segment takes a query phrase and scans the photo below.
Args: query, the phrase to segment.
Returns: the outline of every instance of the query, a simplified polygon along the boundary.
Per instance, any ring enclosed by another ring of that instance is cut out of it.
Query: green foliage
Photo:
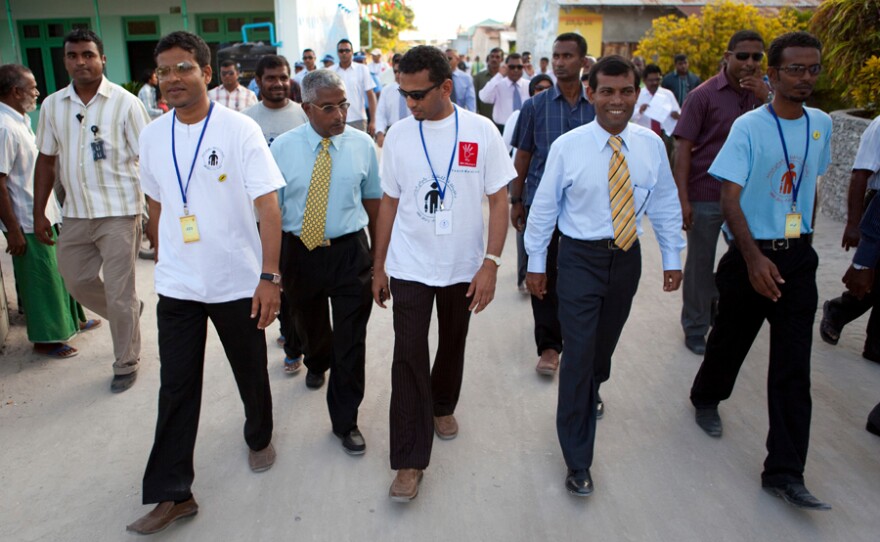
[[[811,29],[823,43],[823,65],[826,69],[831,86],[845,102],[856,106],[871,109],[876,113],[880,108],[880,63],[875,56],[880,50],[880,0],[825,0],[817,9],[810,23]]]
[[[806,17],[791,9],[785,9],[772,16],[764,16],[752,5],[725,0],[719,0],[706,5],[699,16],[694,14],[685,18],[673,15],[658,18],[653,21],[652,27],[640,41],[635,54],[644,57],[646,61],[658,64],[665,73],[674,68],[674,54],[683,53],[688,56],[690,70],[705,79],[717,73],[730,37],[739,30],[750,29],[757,31],[767,43],[783,33],[806,28]]]
[[[413,28],[414,13],[411,8],[400,3],[389,4],[386,0],[362,0],[360,5],[381,4],[385,7],[373,16],[387,23],[390,28],[382,28],[378,23],[372,22],[372,48],[379,48],[385,53],[395,50],[398,45],[398,36],[401,31]],[[362,49],[367,50],[370,42],[369,36],[370,30],[367,19],[360,19],[360,40]]]
[[[132,94],[137,95],[144,83],[137,81],[129,81],[121,84],[121,86],[125,89],[132,93]]]

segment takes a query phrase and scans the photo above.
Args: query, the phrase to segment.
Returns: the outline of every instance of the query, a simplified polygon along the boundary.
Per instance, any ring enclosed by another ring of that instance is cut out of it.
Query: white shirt
[[[382,189],[388,196],[399,199],[386,262],[386,274],[398,279],[415,281],[431,286],[444,286],[471,281],[482,264],[484,257],[484,225],[482,201],[484,195],[495,194],[517,175],[497,129],[488,119],[457,107],[459,117],[459,129],[457,145],[455,138],[455,115],[436,121],[423,121],[423,128],[426,147],[441,187],[437,187],[422,146],[418,122],[412,116],[402,120],[389,132],[384,144],[381,170]],[[440,202],[439,189],[446,186],[443,202],[444,209],[450,210],[453,216],[452,233],[448,235],[435,235],[435,218]],[[453,149],[455,153],[452,170],[447,184],[446,174]]]
[[[512,144],[512,138],[515,131],[517,122],[520,115],[520,111],[514,111],[510,116],[506,122],[502,134],[502,138],[509,153],[511,153],[515,150]]]
[[[304,78],[308,73],[311,73],[319,68],[317,65],[313,70],[309,71],[308,68],[305,68],[298,73],[294,75],[293,79],[301,86]]]
[[[239,85],[231,92],[227,91],[222,84],[208,91],[208,95],[211,100],[235,111],[242,111],[257,103],[258,99],[255,93],[247,88]]]
[[[29,234],[33,233],[34,172],[36,159],[38,152],[35,141],[35,136],[31,128],[30,117],[22,114],[6,104],[0,101],[0,173],[6,175],[6,186],[12,205],[12,210],[23,232]],[[59,223],[61,216],[59,206],[53,191],[50,195],[45,214],[52,225]],[[8,228],[0,219],[0,230],[8,232]]]
[[[479,97],[482,102],[489,104],[494,104],[492,112],[493,120],[496,124],[504,125],[507,120],[513,111],[513,94],[514,88],[518,89],[522,103],[529,99],[528,80],[522,77],[515,82],[506,77],[502,77],[500,73],[496,73],[479,92]]]
[[[873,172],[868,179],[868,188],[875,190],[880,189],[880,115],[869,124],[869,125],[861,137],[859,148],[852,169],[858,169],[867,170]]]
[[[156,88],[147,82],[141,88],[138,93],[138,97],[143,103],[148,114],[152,118],[156,118],[162,115],[164,111],[158,107]]]
[[[394,82],[387,85],[383,88],[378,101],[375,127],[377,133],[385,133],[390,126],[402,118],[400,114],[401,108],[400,106],[402,97],[398,92],[399,84]],[[411,116],[409,109],[405,107],[405,113],[404,117]]]
[[[529,255],[528,272],[545,273],[547,247],[557,221],[560,233],[578,240],[613,239],[613,229],[609,192],[608,169],[613,151],[608,142],[610,135],[595,120],[559,137],[551,146],[544,173],[531,206],[524,237],[525,248]],[[680,251],[686,246],[681,231],[682,218],[679,200],[663,141],[650,130],[631,123],[619,134],[623,140],[622,151],[626,159],[633,187],[638,235],[642,234],[640,219],[644,213],[649,216],[660,246],[664,270],[681,270]]]
[[[346,88],[346,99],[351,105],[348,111],[346,122],[354,122],[366,119],[365,107],[366,93],[369,90],[373,90],[375,85],[369,71],[365,65],[354,62],[353,61],[347,70],[338,65],[330,67],[342,78]]]
[[[135,96],[120,86],[113,83],[104,77],[96,94],[88,104],[83,104],[72,84],[48,96],[42,103],[37,134],[37,146],[40,152],[49,156],[58,156],[57,162],[61,181],[66,193],[62,216],[85,219],[139,215],[143,213],[144,199],[139,185],[138,158],[138,140],[142,130],[150,121],[142,102]],[[94,160],[91,146],[97,137],[102,141],[106,159]]]
[[[658,99],[670,104],[672,112],[676,112],[680,114],[681,108],[674,94],[670,91],[660,86],[653,96],[646,88],[641,88],[631,121],[651,130],[651,119],[648,114],[652,102],[656,96],[660,96]],[[669,116],[665,120],[661,120],[661,127],[666,134],[670,136],[674,128],[676,121]],[[640,109],[643,104],[649,104],[644,113],[640,113]]]
[[[172,298],[209,303],[219,303],[253,297],[262,268],[262,252],[252,201],[285,185],[284,180],[270,153],[259,127],[252,119],[215,104],[201,144],[186,194],[189,213],[196,217],[200,240],[184,244],[180,220],[184,215],[182,194],[173,162],[171,133],[173,114],[163,115],[144,130],[140,143],[142,162],[141,181],[145,194],[162,204],[159,226],[159,257],[154,276],[157,293]],[[185,186],[205,120],[193,125],[175,122],[176,155],[182,181]]]

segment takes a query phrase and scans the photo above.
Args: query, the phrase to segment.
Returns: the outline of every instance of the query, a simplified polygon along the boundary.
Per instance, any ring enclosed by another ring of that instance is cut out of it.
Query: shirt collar
[[[551,99],[554,100],[560,99],[564,100],[565,98],[557,83],[549,89],[544,92],[551,92]],[[586,96],[585,89],[581,83],[580,96],[578,101],[588,101]]]
[[[309,148],[316,152],[320,148],[322,139],[323,139],[313,128],[309,122],[306,132],[306,140]],[[331,146],[338,151],[341,143],[341,139],[345,133],[344,131],[342,134],[329,138],[331,142]],[[349,126],[346,126],[345,130],[356,129]]]
[[[30,126],[29,118],[26,114],[22,114],[7,104],[0,101],[0,112],[4,113],[18,121],[29,126]]]
[[[593,120],[588,126],[592,126],[592,131],[598,151],[602,151],[608,143],[609,138],[613,136],[603,128],[600,125],[597,120]],[[622,132],[616,135],[620,136],[623,142],[623,148],[628,150],[629,134],[629,125],[626,126]]]
[[[102,76],[102,80],[98,88],[96,95],[101,95],[107,98],[110,98],[112,93],[112,88],[109,81],[106,77]],[[82,101],[76,93],[73,81],[67,87],[66,93],[64,97],[76,102],[82,103]],[[83,104],[87,106],[89,104]]]

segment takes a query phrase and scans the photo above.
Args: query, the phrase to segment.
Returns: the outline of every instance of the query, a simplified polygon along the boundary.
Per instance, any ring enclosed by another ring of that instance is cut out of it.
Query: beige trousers
[[[58,242],[57,256],[59,270],[71,295],[85,307],[108,320],[113,343],[115,361],[113,365],[114,375],[130,374],[138,369],[141,342],[139,326],[140,304],[136,291],[135,266],[141,234],[141,216],[126,216],[89,219],[65,218]]]

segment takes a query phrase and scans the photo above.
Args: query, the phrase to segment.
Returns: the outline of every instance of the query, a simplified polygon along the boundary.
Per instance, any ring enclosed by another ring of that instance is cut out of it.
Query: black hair
[[[756,41],[761,43],[762,47],[764,46],[764,41],[761,35],[757,32],[753,30],[741,30],[732,35],[727,46],[727,51],[732,51],[740,42],[749,41]]]
[[[522,55],[518,53],[510,53],[507,57],[505,61],[505,63],[509,63],[511,60],[522,59]]]
[[[767,55],[768,59],[768,66],[775,67],[779,67],[782,61],[782,56],[784,49],[794,47],[815,48],[821,52],[822,48],[821,42],[812,34],[801,31],[799,32],[792,32],[784,34],[778,37],[771,42]]]
[[[497,52],[501,54],[503,58],[504,53],[503,49],[502,49],[499,47],[493,47],[489,52],[490,55]]]
[[[553,84],[553,80],[549,75],[543,74],[538,74],[529,81],[529,96],[533,96],[536,94],[536,90],[537,84],[543,81],[547,81],[551,83],[551,87]]]
[[[662,75],[663,72],[659,66],[655,64],[649,64],[645,66],[643,73],[643,78],[647,78],[649,74],[656,73]]]
[[[554,42],[570,41],[576,43],[580,56],[585,57],[587,54],[588,46],[587,42],[585,38],[579,34],[572,32],[569,32],[558,35]]]
[[[428,71],[430,81],[435,84],[439,84],[452,77],[452,71],[444,52],[434,46],[421,45],[412,48],[404,54],[400,61],[398,69],[401,73],[410,74],[414,74],[424,70]]]
[[[291,73],[290,64],[284,56],[276,55],[265,55],[260,58],[257,64],[255,71],[256,77],[262,78],[263,75],[266,69],[270,69],[282,67],[286,67],[289,75]]]
[[[392,58],[392,64],[397,63],[399,63],[403,55],[399,53],[395,53]]]
[[[156,70],[152,69],[146,69],[144,70],[143,70],[140,82],[147,85],[152,78]]]
[[[350,40],[346,38],[341,38],[337,43],[337,50],[339,46],[339,45],[345,43],[349,44],[352,48],[353,50],[353,45],[351,41]]]
[[[588,81],[589,81],[590,75],[590,73],[589,72],[585,72],[581,74],[580,79],[581,82]]]
[[[687,61],[688,59],[686,54],[680,53],[675,55],[674,56],[674,63],[678,63],[682,61]]]
[[[309,52],[310,52],[316,55],[315,51],[314,50],[310,48],[307,48],[303,50],[302,53],[304,55]]]
[[[589,77],[589,86],[592,91],[596,91],[598,83],[598,74],[613,76],[624,75],[628,73],[632,73],[634,77],[634,85],[638,90],[641,79],[639,74],[632,62],[618,55],[610,55],[601,58],[591,69]]]
[[[233,66],[237,71],[239,70],[239,66],[238,64],[235,60],[231,59],[224,59],[220,64],[221,68]]]
[[[175,31],[162,37],[154,49],[154,59],[160,54],[170,49],[177,47],[192,54],[199,65],[203,67],[210,65],[211,59],[211,52],[205,41],[197,35],[186,31]]]
[[[66,35],[63,42],[65,47],[67,43],[71,43],[94,42],[100,55],[104,56],[104,47],[103,42],[94,31],[86,28],[76,28]]]

